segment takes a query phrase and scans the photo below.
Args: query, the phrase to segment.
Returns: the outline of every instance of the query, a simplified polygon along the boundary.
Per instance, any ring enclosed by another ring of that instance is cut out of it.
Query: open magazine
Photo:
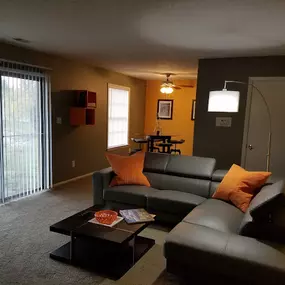
[[[154,221],[154,219],[155,215],[150,214],[144,209],[130,209],[126,210],[121,210],[119,211],[120,215],[124,218],[127,223],[132,224],[139,223],[150,222]]]

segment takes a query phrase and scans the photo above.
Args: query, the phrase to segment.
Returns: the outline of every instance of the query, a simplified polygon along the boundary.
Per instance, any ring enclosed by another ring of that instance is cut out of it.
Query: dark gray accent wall
[[[53,183],[64,181],[109,166],[105,156],[107,141],[107,84],[110,83],[130,87],[131,91],[130,100],[130,136],[137,134],[143,134],[144,128],[146,82],[141,80],[101,68],[97,68],[80,61],[68,59],[10,45],[4,43],[0,43],[0,58],[44,66],[51,68],[52,114],[53,146]],[[64,90],[88,90],[97,92],[96,126],[88,126],[72,127],[69,123],[69,108],[74,104],[74,97],[72,92]],[[56,117],[62,117],[62,124],[56,124]],[[72,168],[71,161],[76,160],[76,167]],[[118,150],[127,154],[128,148]]]
[[[285,76],[285,56],[270,56],[266,57],[234,58],[212,59],[203,59],[199,61],[197,89],[196,118],[195,123],[194,138],[193,155],[200,156],[213,157],[217,159],[217,168],[228,168],[234,163],[241,164],[242,145],[245,115],[247,92],[247,86],[234,84],[228,85],[232,90],[238,90],[241,92],[240,97],[240,103],[239,112],[230,114],[222,113],[207,113],[209,93],[212,90],[222,90],[225,80],[235,80],[248,82],[249,77],[272,77]],[[215,118],[218,116],[232,116],[232,128],[219,128],[215,127]]]

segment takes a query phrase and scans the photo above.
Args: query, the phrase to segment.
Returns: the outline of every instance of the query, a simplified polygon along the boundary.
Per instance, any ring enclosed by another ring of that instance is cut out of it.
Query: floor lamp
[[[223,90],[215,91],[210,91],[209,98],[208,108],[208,112],[238,112],[239,104],[239,98],[240,96],[239,91],[231,91],[227,90],[227,83],[233,83],[240,84],[252,86],[258,93],[261,97],[266,107],[268,115],[269,123],[269,129],[267,149],[266,160],[266,171],[269,171],[270,166],[271,150],[272,126],[272,122],[270,110],[267,102],[264,96],[260,90],[253,84],[239,81],[225,81]],[[252,150],[252,145],[248,147]]]

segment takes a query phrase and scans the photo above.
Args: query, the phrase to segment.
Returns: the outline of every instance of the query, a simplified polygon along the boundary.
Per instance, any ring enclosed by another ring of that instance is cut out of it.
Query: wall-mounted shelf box
[[[93,92],[85,90],[78,90],[80,91],[76,91],[76,101],[77,103],[75,107],[71,107],[70,110],[70,123],[72,126],[89,125],[95,125],[95,119],[96,97],[96,92]]]
[[[75,107],[71,107],[70,110],[70,123],[72,126],[87,125],[95,125],[95,109],[93,108],[87,108]]]
[[[77,93],[77,107],[90,108],[96,108],[96,92],[93,92],[85,90],[78,90]]]

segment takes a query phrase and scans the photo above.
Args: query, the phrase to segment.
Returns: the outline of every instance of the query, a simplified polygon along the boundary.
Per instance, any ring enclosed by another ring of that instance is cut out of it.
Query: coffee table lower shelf
[[[73,256],[71,260],[71,253],[70,255],[71,247],[70,242],[67,243],[54,251],[50,253],[50,257],[55,260],[67,263],[88,269],[105,276],[116,280],[120,278],[155,244],[155,240],[139,236],[136,236],[134,248],[131,243],[124,246],[112,245],[108,243],[99,243],[92,241],[82,240],[77,240],[73,246]]]

